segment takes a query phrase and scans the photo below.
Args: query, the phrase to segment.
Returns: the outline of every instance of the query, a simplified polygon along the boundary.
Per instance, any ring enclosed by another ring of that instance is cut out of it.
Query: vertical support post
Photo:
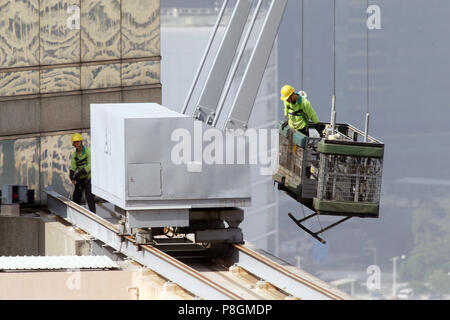
[[[331,120],[332,130],[332,134],[334,134],[336,130],[336,97],[337,96],[333,95],[332,100],[332,107]]]
[[[336,177],[337,179],[335,172],[333,175],[332,191],[331,200],[333,200],[334,201],[336,197],[335,198],[336,190]],[[335,170],[336,173],[337,163],[337,158],[338,157],[334,156],[334,160],[333,167],[334,165],[333,169]]]
[[[356,180],[355,191],[354,198],[354,202],[358,202],[359,197],[360,181],[361,177],[358,175],[357,174]]]
[[[368,113],[366,113],[365,130],[364,142],[368,142],[368,136],[369,128],[370,114]]]
[[[396,263],[399,258],[400,257],[395,257],[391,260],[393,260],[393,281],[392,296],[395,300],[397,292],[396,279]]]

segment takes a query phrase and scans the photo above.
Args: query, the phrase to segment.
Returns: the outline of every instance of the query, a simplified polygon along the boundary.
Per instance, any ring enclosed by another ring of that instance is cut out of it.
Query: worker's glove
[[[73,170],[70,170],[70,174],[69,174],[71,182],[74,183],[75,183],[74,177],[75,173]]]
[[[281,129],[282,130],[284,130],[285,127],[288,126],[288,121],[286,121],[282,124]]]
[[[323,139],[324,135],[325,125],[323,124],[317,124],[317,130],[321,138],[322,137]]]
[[[324,130],[319,130],[321,131],[318,131],[321,138],[324,138],[325,136]]]
[[[74,180],[77,181],[79,180],[81,175],[83,175],[87,174],[86,170],[83,168],[81,169],[77,169],[74,174]]]

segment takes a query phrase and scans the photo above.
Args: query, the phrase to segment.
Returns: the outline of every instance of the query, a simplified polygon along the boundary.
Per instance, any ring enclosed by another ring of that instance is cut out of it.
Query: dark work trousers
[[[89,179],[81,179],[77,181],[75,185],[75,189],[73,195],[73,201],[76,203],[81,205],[81,203],[83,191],[85,192],[86,201],[87,201],[89,208],[90,211],[94,213],[96,212],[95,200],[95,196],[92,194],[91,189],[91,180]]]
[[[298,130],[300,133],[304,134],[304,135],[309,137],[309,129],[307,125],[306,127],[305,127],[302,129]]]

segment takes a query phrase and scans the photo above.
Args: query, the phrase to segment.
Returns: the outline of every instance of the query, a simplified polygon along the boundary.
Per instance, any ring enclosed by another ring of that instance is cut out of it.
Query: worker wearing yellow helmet
[[[315,124],[320,123],[317,115],[311,104],[308,100],[305,93],[301,91],[296,93],[294,88],[289,85],[285,85],[281,90],[281,100],[284,101],[285,111],[285,116],[289,126],[294,129],[302,133],[307,136],[309,136],[308,128],[310,120]]]
[[[78,204],[81,204],[82,196],[84,190],[87,203],[91,212],[96,212],[95,201],[95,197],[91,191],[91,164],[90,149],[83,145],[83,138],[80,133],[76,133],[72,135],[72,144],[75,149],[72,155],[70,170],[70,179],[75,185],[75,189],[73,195],[73,201]]]

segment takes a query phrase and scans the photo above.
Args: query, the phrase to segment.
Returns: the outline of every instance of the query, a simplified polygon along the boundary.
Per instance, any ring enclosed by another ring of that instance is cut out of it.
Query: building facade
[[[82,131],[89,145],[90,103],[161,102],[160,59],[160,0],[28,0],[22,1],[8,0],[0,3],[0,184],[23,184],[35,190],[36,200],[44,198],[43,187],[52,186],[65,195],[70,191],[71,185],[67,175],[70,155],[72,150],[70,137],[73,132]]]

